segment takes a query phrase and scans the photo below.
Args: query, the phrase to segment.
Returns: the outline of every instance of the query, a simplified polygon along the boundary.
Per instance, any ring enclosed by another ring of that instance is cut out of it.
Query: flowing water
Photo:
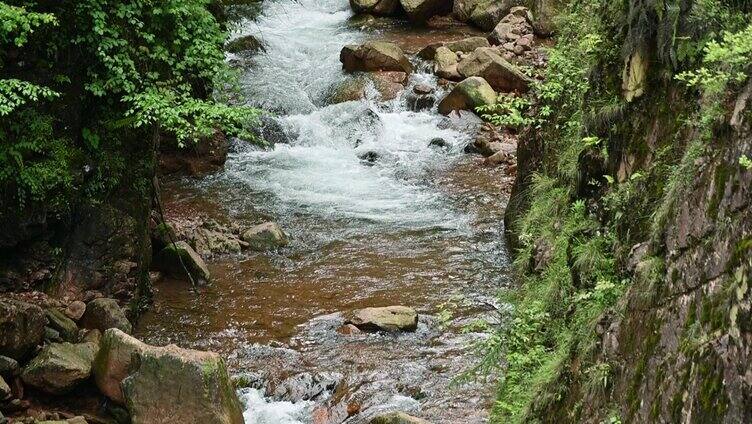
[[[509,271],[501,221],[509,179],[499,168],[485,168],[461,151],[471,139],[477,122],[468,118],[443,118],[434,111],[412,112],[405,105],[405,96],[381,104],[373,91],[366,100],[327,105],[332,88],[347,78],[340,69],[339,52],[343,45],[371,38],[386,38],[403,44],[407,52],[433,41],[466,36],[468,28],[441,31],[411,30],[398,23],[371,32],[352,28],[346,23],[351,14],[347,0],[281,0],[266,2],[261,17],[238,25],[239,34],[254,34],[263,40],[267,50],[245,62],[242,88],[250,104],[274,111],[291,142],[264,149],[237,142],[222,173],[197,181],[174,181],[167,186],[165,202],[172,217],[202,214],[247,225],[269,218],[281,223],[291,238],[291,245],[277,253],[241,255],[209,263],[214,282],[193,292],[177,281],[159,283],[154,309],[142,319],[137,335],[154,344],[176,343],[185,347],[211,349],[226,354],[232,371],[256,383],[253,388],[241,389],[247,423],[365,422],[381,411],[402,410],[439,423],[485,422],[493,395],[493,382],[450,383],[478,360],[468,346],[486,335],[464,329],[476,319],[493,319],[495,292],[507,283]],[[362,306],[412,305],[421,315],[418,332],[398,335],[370,334],[344,335],[337,332],[344,313]],[[285,379],[294,387],[314,390],[306,396],[286,396],[274,388],[285,387]],[[417,82],[437,86],[433,76],[417,71],[405,92]],[[436,137],[452,144],[447,150],[428,145]],[[380,157],[372,164],[358,158],[369,151]]]

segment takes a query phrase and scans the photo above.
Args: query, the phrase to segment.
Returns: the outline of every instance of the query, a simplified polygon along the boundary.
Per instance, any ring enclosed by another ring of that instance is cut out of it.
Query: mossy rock
[[[54,343],[45,346],[42,351],[25,366],[21,375],[23,382],[28,385],[44,392],[57,395],[70,392],[80,383],[88,379],[91,374],[92,364],[99,348],[93,343],[72,344],[68,343]]]
[[[179,241],[166,247],[159,253],[155,259],[155,266],[161,271],[174,278],[189,280],[192,278],[194,282],[198,282],[209,281],[211,276],[207,266],[203,260],[187,242],[183,241]]]
[[[74,321],[67,317],[64,313],[57,309],[53,308],[45,309],[45,316],[47,317],[49,326],[58,331],[61,336],[65,341],[72,342],[76,342],[78,337],[78,327]]]
[[[225,46],[225,50],[230,53],[234,53],[234,54],[246,52],[251,53],[255,53],[261,51],[266,51],[264,46],[258,38],[252,35],[248,35],[246,36],[242,36],[233,40],[229,41]]]
[[[478,106],[492,105],[496,103],[497,94],[484,78],[478,77],[469,77],[458,84],[454,88],[439,104],[439,112],[446,115],[457,110],[467,110],[474,111]]]

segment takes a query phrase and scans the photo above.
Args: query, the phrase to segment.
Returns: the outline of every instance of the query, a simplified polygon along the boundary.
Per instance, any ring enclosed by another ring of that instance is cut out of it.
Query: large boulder
[[[380,307],[366,308],[353,311],[346,324],[351,324],[364,331],[386,331],[390,332],[403,331],[413,331],[417,329],[418,319],[418,314],[414,309],[403,306],[390,306],[386,307]]]
[[[521,72],[517,67],[510,63],[496,52],[493,48],[479,48],[459,62],[457,69],[460,74],[464,77],[482,77],[489,83],[494,90],[504,92],[526,92],[532,80]]]
[[[119,404],[124,404],[125,400],[120,383],[128,376],[131,364],[134,358],[151,347],[118,329],[111,329],[104,332],[101,338],[99,351],[93,365],[93,373],[95,382],[101,393]]]
[[[350,0],[350,5],[354,12],[370,14],[381,16],[390,16],[396,14],[399,9],[399,0]]]
[[[340,54],[340,59],[346,72],[350,72],[363,71],[367,72],[380,71],[398,71],[407,73],[411,73],[413,69],[412,65],[400,47],[393,43],[380,41],[369,41],[362,45],[348,45],[343,48]]]
[[[132,330],[132,326],[116,300],[107,298],[99,298],[91,301],[87,306],[84,314],[81,320],[82,327],[90,329],[96,329],[103,332],[110,328],[117,328],[129,334]]]
[[[242,411],[224,362],[216,353],[183,349],[173,345],[162,347],[149,346],[116,329],[109,329],[103,336],[100,350],[94,365],[94,378],[101,392],[113,400],[125,404],[134,424],[179,422],[184,423],[206,423],[239,424],[243,423]]]
[[[55,308],[49,308],[45,310],[45,315],[48,321],[49,326],[57,331],[65,341],[76,342],[78,337],[78,328],[75,322],[69,318],[62,312]]]
[[[196,282],[201,282],[210,280],[210,273],[204,261],[186,241],[179,241],[166,247],[155,257],[155,266],[161,271],[174,278],[181,279],[190,279],[189,276]]]
[[[38,355],[31,360],[23,369],[21,376],[24,383],[39,390],[55,395],[67,393],[74,389],[77,385],[90,377],[93,363],[98,347],[95,343],[72,344],[68,343],[54,343],[45,346]]]
[[[450,0],[399,0],[402,7],[410,20],[417,22],[424,22],[434,15],[445,13],[451,9],[452,3]]]
[[[253,227],[243,232],[241,237],[244,242],[248,243],[250,249],[256,251],[263,251],[272,250],[286,246],[289,242],[287,236],[279,225],[273,222],[268,222]]]
[[[0,300],[0,355],[6,356],[16,360],[23,359],[31,350],[42,342],[45,332],[46,318],[43,310],[39,307],[29,303],[12,300]]]
[[[414,417],[402,412],[392,412],[390,413],[382,414],[372,419],[369,424],[429,424],[428,421],[415,417]]]
[[[522,0],[480,0],[471,7],[471,11],[469,15],[469,19],[473,24],[486,31],[490,31],[500,22],[502,18],[508,14],[512,7],[522,5],[526,2]]]
[[[466,110],[474,111],[477,107],[481,106],[492,105],[496,103],[497,94],[485,79],[478,77],[470,77],[457,84],[454,88],[439,104],[439,112],[445,115],[447,115],[453,111]]]

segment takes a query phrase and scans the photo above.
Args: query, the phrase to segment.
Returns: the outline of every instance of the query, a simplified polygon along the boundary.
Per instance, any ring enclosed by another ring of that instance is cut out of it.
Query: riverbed
[[[231,372],[254,383],[240,391],[247,423],[365,422],[382,411],[401,410],[437,423],[485,423],[494,396],[494,382],[458,379],[480,359],[471,347],[487,336],[475,321],[495,322],[498,290],[510,282],[509,256],[504,243],[502,217],[512,179],[503,168],[484,167],[478,158],[463,153],[479,124],[472,116],[444,118],[434,110],[414,112],[407,107],[406,96],[415,84],[427,84],[442,92],[435,78],[419,62],[403,95],[385,103],[374,92],[362,100],[330,105],[331,90],[346,78],[339,61],[341,46],[370,39],[388,39],[415,53],[420,45],[475,34],[471,28],[415,29],[396,21],[369,30],[348,25],[352,13],[346,0],[281,0],[266,3],[258,19],[238,22],[237,35],[253,34],[263,41],[266,51],[243,61],[241,85],[244,101],[273,112],[290,142],[264,149],[236,140],[223,172],[209,177],[168,181],[162,199],[169,219],[201,215],[246,226],[269,219],[279,222],[291,238],[290,245],[276,252],[222,257],[209,263],[213,282],[194,291],[183,282],[165,280],[156,284],[155,305],[140,322],[136,335],[147,342],[218,351],[227,357]],[[340,334],[342,314],[363,306],[410,305],[421,314],[417,332],[402,334]],[[291,379],[293,385],[323,388],[312,400],[273,394],[274,388]],[[378,154],[375,163],[360,159],[368,151]],[[445,148],[429,145],[436,137],[448,142]]]

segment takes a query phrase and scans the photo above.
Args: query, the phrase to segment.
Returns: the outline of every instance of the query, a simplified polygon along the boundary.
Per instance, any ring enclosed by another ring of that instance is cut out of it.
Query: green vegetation
[[[248,108],[226,106],[220,97],[221,91],[232,84],[233,75],[224,62],[222,47],[226,37],[221,26],[209,10],[210,0],[125,1],[117,0],[49,1],[16,0],[0,2],[0,68],[0,188],[3,194],[2,208],[5,213],[17,213],[32,201],[44,206],[50,214],[61,213],[79,198],[97,199],[106,197],[123,184],[148,185],[150,176],[139,171],[152,169],[154,152],[160,139],[182,145],[209,136],[219,129],[231,133],[243,133],[255,119],[256,111]]]
[[[568,390],[608,396],[614,371],[612,364],[599,360],[595,351],[596,327],[602,316],[621,313],[620,300],[630,285],[640,282],[647,305],[659,294],[666,274],[662,251],[665,228],[675,205],[695,179],[698,160],[714,142],[712,135],[720,119],[727,116],[728,95],[746,81],[750,74],[752,33],[750,8],[740,4],[710,0],[695,0],[688,9],[672,0],[614,2],[597,0],[567,1],[558,19],[556,45],[550,49],[545,81],[537,85],[528,98],[502,98],[498,107],[481,110],[486,120],[513,128],[530,127],[540,145],[543,162],[525,186],[526,209],[512,228],[520,243],[515,262],[521,285],[501,294],[509,306],[497,333],[482,345],[485,358],[477,372],[501,371],[502,378],[493,419],[498,422],[534,422],[536,408],[562,400]],[[651,240],[650,250],[633,272],[624,266],[632,245]],[[656,118],[662,123],[661,131],[648,146],[646,133]],[[658,337],[650,336],[641,350],[644,359],[652,352]],[[606,422],[622,422],[619,411],[601,411]],[[570,419],[580,413],[582,404],[567,407]],[[750,160],[743,155],[738,163],[748,169]],[[625,157],[634,157],[625,169],[619,166]],[[652,88],[641,93],[632,89],[637,86]],[[569,369],[576,356],[578,371]],[[677,97],[669,107],[670,95]]]

